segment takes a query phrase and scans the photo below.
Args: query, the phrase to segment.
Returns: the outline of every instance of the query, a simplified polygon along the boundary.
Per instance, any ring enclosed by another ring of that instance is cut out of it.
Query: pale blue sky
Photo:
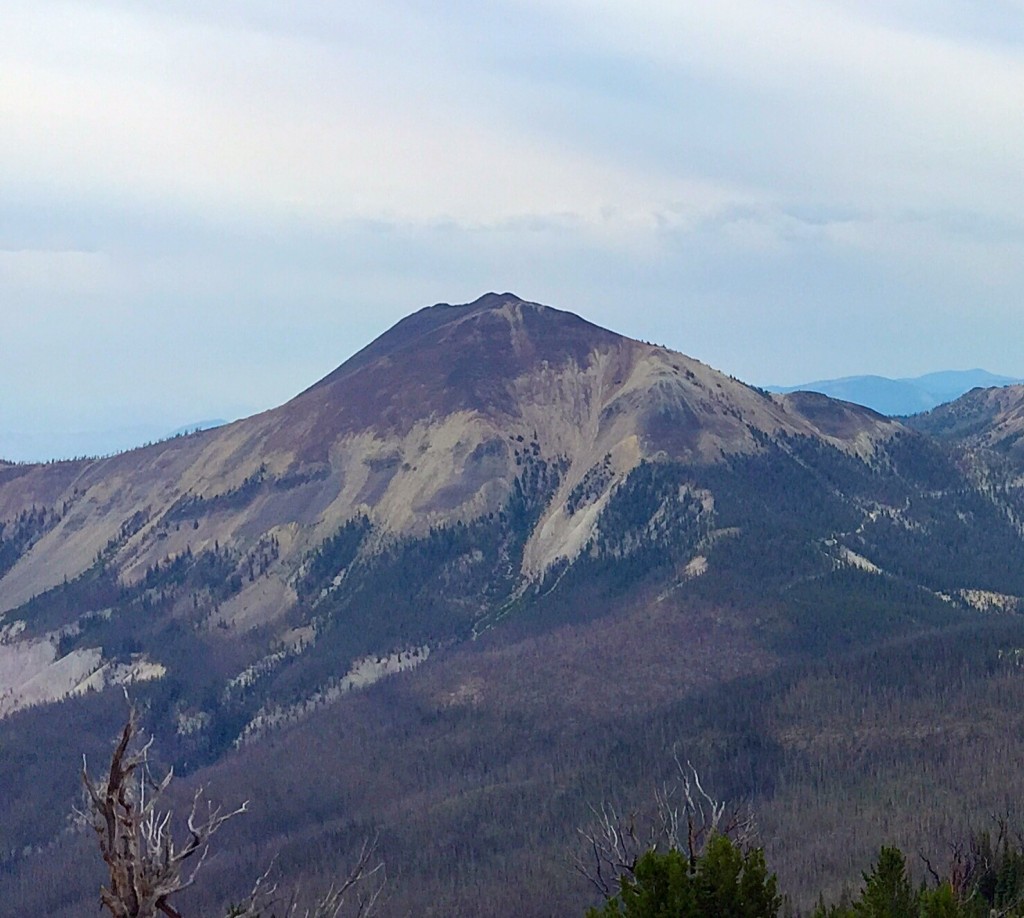
[[[499,0],[485,4],[418,0],[177,2],[7,0],[0,41],[0,454],[19,458],[120,445],[200,419],[241,416],[278,404],[318,379],[403,315],[431,302],[465,302],[488,290],[505,290],[575,312],[626,334],[667,344],[753,383],[782,383],[863,373],[905,377],[938,369],[980,366],[1004,375],[1024,375],[1019,321],[1024,279],[1024,3],[907,0]]]

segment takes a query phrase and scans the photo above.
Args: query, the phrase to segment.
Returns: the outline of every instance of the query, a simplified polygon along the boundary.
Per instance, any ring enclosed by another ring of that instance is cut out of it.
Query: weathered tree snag
[[[183,918],[169,901],[170,897],[193,884],[205,861],[210,838],[232,817],[246,811],[248,802],[228,813],[206,801],[201,788],[195,792],[187,821],[188,838],[181,846],[175,841],[171,828],[172,811],[159,810],[160,800],[173,778],[172,769],[158,782],[150,772],[147,758],[152,739],[137,748],[138,718],[134,706],[130,705],[128,718],[112,756],[106,781],[93,782],[83,761],[82,777],[89,800],[88,817],[98,838],[102,856],[109,870],[109,884],[101,889],[101,902],[114,918],[157,918],[157,912],[169,918]]]
[[[112,755],[105,781],[93,781],[83,760],[82,778],[89,802],[85,816],[96,833],[110,882],[101,888],[101,903],[113,918],[185,918],[169,900],[173,895],[193,885],[205,862],[211,837],[231,818],[248,810],[248,801],[228,812],[206,800],[202,787],[195,792],[186,822],[187,838],[179,845],[172,831],[173,811],[160,808],[161,799],[173,779],[173,769],[156,781],[148,767],[148,753],[153,739],[139,745],[138,713],[129,700],[128,717]],[[310,906],[301,905],[298,890],[285,897],[278,894],[278,883],[270,881],[271,867],[256,880],[247,899],[228,911],[228,918],[339,918],[343,914],[368,918],[382,893],[386,879],[383,862],[377,857],[377,838],[367,838],[354,865],[342,881],[333,885]]]
[[[383,862],[376,858],[377,838],[373,837],[364,842],[355,864],[342,882],[332,886],[310,906],[302,907],[298,890],[294,890],[288,898],[280,896],[277,883],[270,881],[271,867],[256,881],[248,899],[230,910],[226,918],[280,918],[340,918],[343,914],[358,918],[369,918],[383,893],[386,882],[386,875]]]
[[[710,838],[717,834],[726,836],[744,851],[752,844],[755,832],[753,819],[748,809],[741,805],[730,807],[713,797],[704,789],[697,771],[689,762],[684,767],[677,757],[677,780],[655,791],[654,813],[643,817],[632,811],[626,815],[608,801],[590,809],[595,819],[590,825],[577,829],[584,843],[584,852],[574,855],[574,868],[606,898],[618,891],[622,877],[634,877],[638,860],[649,850],[677,850],[686,855],[691,865],[695,865]]]

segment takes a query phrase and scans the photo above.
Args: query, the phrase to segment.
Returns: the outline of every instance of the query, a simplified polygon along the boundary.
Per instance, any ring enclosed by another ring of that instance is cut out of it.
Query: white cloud
[[[461,73],[431,55],[404,56],[405,46],[339,47],[307,36],[275,35],[140,12],[68,6],[54,22],[44,8],[27,8],[6,38],[8,92],[0,99],[0,128],[9,139],[0,162],[8,170],[42,186],[86,184],[118,195],[192,201],[249,212],[299,213],[335,221],[355,217],[424,221],[446,219],[480,225],[523,215],[571,214],[602,231],[614,213],[627,225],[647,219],[664,201],[683,202],[696,211],[714,208],[735,195],[717,183],[683,175],[646,175],[590,150],[540,135],[464,98]],[[44,53],[54,40],[67,55]]]
[[[487,289],[505,289],[581,312],[618,330],[670,344],[758,382],[787,382],[772,367],[806,378],[870,371],[904,375],[962,362],[1022,374],[1013,333],[1023,285],[1024,187],[1017,178],[1024,141],[1024,22],[1019,5],[994,0],[984,15],[958,0],[644,0],[516,0],[438,5],[424,0],[165,3],[148,0],[8,0],[0,39],[0,325],[6,337],[0,391],[31,415],[71,397],[73,414],[159,415],[177,423],[268,406],[292,395],[411,309],[435,300],[467,301]],[[892,342],[897,334],[924,342],[912,352]]]
[[[693,76],[711,81],[711,91],[740,93],[747,101],[749,157],[765,160],[766,189],[779,194],[826,195],[881,208],[915,205],[979,207],[1006,214],[1019,212],[1024,190],[1018,181],[1018,153],[1024,143],[1024,52],[1014,47],[959,40],[885,22],[851,3],[845,7],[823,0],[720,0],[714,3],[653,1],[638,5],[620,0],[538,0],[545,7],[566,15],[566,27],[613,53],[650,61],[685,84]]]
[[[0,287],[10,294],[17,290],[27,290],[48,295],[79,295],[106,288],[112,277],[108,256],[101,253],[80,251],[26,250],[12,251],[0,250]],[[10,323],[18,319],[17,315],[6,315],[8,333],[14,331]],[[39,321],[37,316],[23,316],[25,321]]]

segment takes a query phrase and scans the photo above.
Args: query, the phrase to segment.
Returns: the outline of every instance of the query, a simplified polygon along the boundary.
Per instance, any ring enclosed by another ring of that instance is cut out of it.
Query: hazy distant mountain
[[[699,765],[720,795],[751,801],[786,889],[801,897],[824,876],[838,887],[877,850],[879,824],[923,850],[940,835],[919,795],[956,800],[957,814],[1000,812],[1000,794],[1024,799],[1021,653],[1024,635],[1024,457],[1005,447],[1024,411],[1024,387],[970,394],[914,428],[869,409],[817,393],[766,394],[682,354],[613,334],[572,314],[498,293],[464,306],[438,305],[415,312],[287,404],[248,419],[105,459],[0,467],[0,894],[11,914],[79,915],[95,898],[93,841],[69,822],[83,751],[101,760],[124,704],[115,686],[131,684],[162,758],[227,802],[251,798],[253,813],[223,835],[224,857],[213,857],[186,913],[223,914],[278,851],[291,879],[325,887],[367,834],[379,832],[395,885],[385,915],[580,915],[591,899],[566,865],[580,825],[603,797],[641,806],[671,770],[673,751]]]
[[[86,457],[107,456],[137,448],[144,444],[214,428],[229,423],[222,419],[210,419],[183,425],[171,431],[157,424],[138,424],[116,428],[92,430],[30,430],[22,429],[0,430],[0,459],[19,462],[38,462]]]
[[[163,435],[160,439],[169,439],[174,437],[183,436],[202,431],[214,429],[225,425],[230,422],[225,419],[208,419],[183,425]]]
[[[137,447],[145,443],[157,440],[165,434],[166,428],[151,424],[135,424],[128,426],[95,430],[52,430],[16,429],[0,430],[0,457],[11,461],[30,462],[69,459],[79,457],[109,455]]]
[[[788,387],[768,386],[769,391],[780,393],[800,391],[813,391],[865,406],[888,416],[906,416],[925,411],[952,400],[976,387],[998,387],[1022,383],[1024,379],[999,376],[980,369],[958,371],[940,371],[917,377],[896,379],[870,375],[821,380]]]

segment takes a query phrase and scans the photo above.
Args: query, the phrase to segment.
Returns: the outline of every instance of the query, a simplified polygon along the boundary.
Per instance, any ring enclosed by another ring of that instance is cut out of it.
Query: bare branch
[[[210,840],[229,820],[248,810],[248,801],[229,811],[207,799],[201,786],[194,793],[186,820],[186,838],[179,843],[173,830],[172,810],[161,808],[161,800],[173,780],[173,769],[157,780],[149,768],[148,756],[152,738],[139,745],[138,713],[129,700],[128,718],[115,747],[105,781],[92,781],[83,757],[82,778],[88,800],[85,815],[96,833],[102,855],[109,872],[109,884],[101,887],[101,905],[115,918],[183,918],[169,899],[194,884],[208,857]],[[377,835],[365,840],[354,866],[346,876],[301,913],[297,890],[288,900],[279,918],[340,918],[343,912],[356,918],[369,918],[387,882],[383,863],[377,856]],[[270,880],[272,865],[255,882],[247,900],[230,911],[229,918],[260,918],[280,903],[277,883]]]
[[[643,819],[635,812],[624,814],[608,801],[590,809],[594,819],[586,826],[577,830],[584,843],[582,851],[573,855],[574,868],[606,898],[618,891],[623,877],[633,877],[639,858],[649,849],[679,850],[695,865],[710,838],[717,834],[726,835],[744,851],[753,844],[755,833],[753,818],[748,809],[741,805],[729,808],[725,802],[715,799],[704,788],[697,770],[688,761],[685,765],[676,757],[677,774],[674,781],[655,789],[653,810]]]
[[[610,895],[619,877],[624,874],[632,874],[639,859],[648,846],[647,842],[638,835],[636,815],[631,813],[623,817],[611,803],[603,802],[599,808],[590,807],[594,819],[590,826],[577,830],[586,843],[586,854],[582,856],[578,854],[574,855],[574,868],[605,896]]]
[[[334,884],[311,905],[302,909],[299,890],[293,890],[285,902],[278,894],[278,883],[269,881],[273,865],[257,880],[247,900],[230,911],[229,918],[261,918],[270,910],[284,902],[282,909],[273,913],[284,918],[339,918],[343,914],[358,918],[369,918],[386,885],[386,873],[384,865],[376,856],[378,838],[374,836],[365,840],[355,864],[341,884]]]

